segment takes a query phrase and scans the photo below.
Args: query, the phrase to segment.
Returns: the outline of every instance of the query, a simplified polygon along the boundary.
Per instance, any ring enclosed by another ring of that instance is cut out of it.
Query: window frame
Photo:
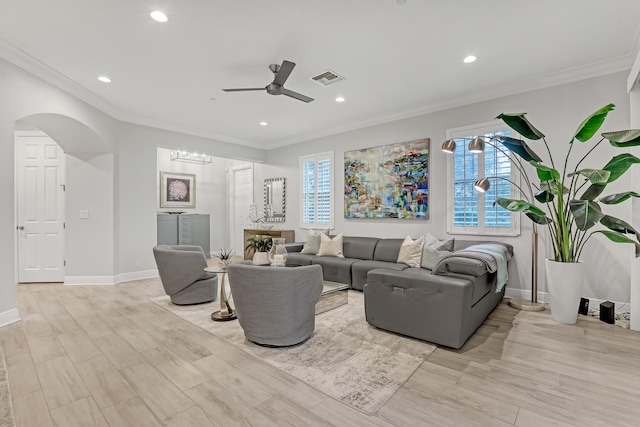
[[[511,227],[498,227],[486,226],[484,221],[485,215],[484,208],[485,194],[478,192],[478,226],[459,226],[454,223],[454,207],[455,203],[454,190],[454,155],[448,155],[447,164],[447,233],[454,234],[498,236],[517,236],[521,235],[520,224],[520,212],[510,212],[511,222]],[[446,130],[447,139],[469,138],[478,135],[483,135],[503,131],[509,131],[514,139],[521,137],[501,121],[488,122],[450,129]],[[523,197],[517,187],[520,183],[521,174],[511,155],[510,180],[516,185],[510,184],[510,199],[522,199]],[[484,152],[475,155],[480,156],[478,163],[483,165],[483,169],[478,171],[478,179],[486,177]],[[494,186],[494,179],[490,183]]]
[[[300,192],[299,193],[300,200],[299,215],[299,227],[305,229],[315,229],[320,230],[333,229],[335,220],[334,209],[335,191],[334,186],[335,182],[334,177],[335,162],[334,161],[334,150],[325,152],[307,155],[303,155],[299,157]],[[317,171],[318,161],[328,160],[330,173],[329,176],[329,223],[318,222],[318,178]],[[314,222],[304,222],[305,215],[304,214],[305,186],[304,167],[305,163],[314,163],[314,170],[316,171],[315,180],[315,197],[314,195],[316,213]]]

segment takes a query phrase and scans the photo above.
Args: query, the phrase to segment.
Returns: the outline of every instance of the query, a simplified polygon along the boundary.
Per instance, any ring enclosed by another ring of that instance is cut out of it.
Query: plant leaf
[[[611,174],[611,172],[607,170],[587,169],[582,169],[568,174],[567,176],[571,177],[575,175],[579,175],[583,176],[589,180],[593,184],[606,184]]]
[[[505,198],[501,198],[493,202],[510,211],[515,212],[530,212],[536,215],[545,217],[545,212],[539,208],[532,204],[524,200],[509,199]]]
[[[571,200],[569,203],[569,207],[574,218],[575,219],[576,227],[581,230],[586,230],[592,227],[601,220],[604,215],[596,202],[585,200]]]
[[[602,133],[603,137],[609,140],[610,144],[615,147],[627,147],[636,146],[640,145],[640,130],[636,129],[630,129],[632,130],[615,131]]]
[[[546,225],[552,222],[552,221],[549,217],[537,215],[531,212],[527,212],[524,214],[534,222],[538,224],[545,225]]]
[[[525,117],[525,113],[503,113],[495,117],[504,121],[507,125],[526,138],[533,140],[538,140],[545,137],[545,135],[533,126]]]
[[[499,142],[506,148],[510,151],[518,155],[526,161],[528,162],[534,160],[538,162],[542,162],[542,159],[522,140],[517,139],[506,136],[497,136],[493,138],[493,139]]]
[[[550,167],[545,166],[539,163],[534,161],[528,162],[536,168],[538,177],[539,177],[540,181],[547,181],[556,180],[560,179],[560,173],[556,170]]]
[[[617,204],[625,201],[632,197],[640,197],[640,194],[632,191],[622,193],[618,193],[606,196],[599,199],[598,201],[608,205]]]
[[[637,242],[631,239],[625,235],[614,231],[604,230],[597,230],[592,233],[600,233],[604,235],[612,241],[618,243],[631,243],[635,245],[635,256],[636,258],[640,257],[640,244]]]
[[[595,200],[595,198],[601,194],[606,186],[606,184],[592,184],[583,194],[580,198],[580,200]],[[599,200],[602,201],[602,199]]]
[[[612,158],[602,169],[610,172],[611,173],[607,182],[609,183],[615,181],[627,171],[633,164],[640,163],[640,158],[628,153],[624,153],[619,155]]]
[[[554,195],[558,195],[558,188],[557,183],[552,183],[548,181],[544,181],[540,183],[540,188],[541,190],[545,190],[549,192]],[[563,186],[563,194],[566,194],[570,191],[565,187],[567,186]]]
[[[637,230],[633,228],[630,224],[618,218],[613,217],[606,214],[600,221],[600,223],[611,230],[622,233],[627,234],[636,234],[636,239],[640,241],[640,236]]]
[[[614,104],[608,104],[598,110],[592,114],[581,123],[576,131],[573,138],[578,140],[584,142],[588,140],[598,131],[605,119],[609,111],[614,109]]]
[[[546,190],[540,190],[542,191],[537,192],[534,196],[537,201],[541,203],[547,203],[552,201],[553,200],[555,196],[550,191]]]

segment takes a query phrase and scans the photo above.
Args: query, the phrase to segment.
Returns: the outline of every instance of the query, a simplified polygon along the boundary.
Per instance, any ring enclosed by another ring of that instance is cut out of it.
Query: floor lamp
[[[538,281],[538,238],[537,225],[534,221],[532,231],[532,255],[531,278],[532,282],[531,287],[531,299],[527,300],[518,298],[510,298],[508,303],[511,307],[522,310],[529,311],[541,311],[545,309],[545,305],[537,301]],[[527,183],[530,184],[528,178],[519,160],[514,158],[501,148],[494,144],[487,142],[480,136],[475,138],[459,138],[465,140],[470,140],[468,150],[473,153],[479,153],[484,151],[485,144],[490,145],[504,154],[511,160]],[[498,176],[494,177],[482,178],[476,181],[475,188],[478,192],[485,193],[490,187],[490,179],[498,179],[507,181],[516,187],[524,197],[528,199],[527,195],[520,186],[508,179]],[[454,139],[447,139],[442,146],[442,151],[449,153],[453,153],[456,147],[456,143]],[[531,193],[531,185],[528,185],[529,193]],[[530,194],[531,200],[533,199],[533,194]]]

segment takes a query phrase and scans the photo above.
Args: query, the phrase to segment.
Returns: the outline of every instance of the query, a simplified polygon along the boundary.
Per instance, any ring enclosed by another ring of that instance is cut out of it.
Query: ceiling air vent
[[[340,81],[345,80],[345,78],[330,70],[327,70],[323,72],[311,77],[310,79],[324,86],[328,86],[329,85]]]

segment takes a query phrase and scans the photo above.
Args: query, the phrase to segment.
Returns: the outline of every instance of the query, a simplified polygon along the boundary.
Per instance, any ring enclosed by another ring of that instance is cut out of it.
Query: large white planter
[[[585,272],[585,266],[582,262],[574,263],[569,263],[557,262],[550,259],[545,259],[545,267],[546,283],[549,294],[552,318],[554,321],[565,324],[575,324],[577,320],[579,305],[583,287]]]

